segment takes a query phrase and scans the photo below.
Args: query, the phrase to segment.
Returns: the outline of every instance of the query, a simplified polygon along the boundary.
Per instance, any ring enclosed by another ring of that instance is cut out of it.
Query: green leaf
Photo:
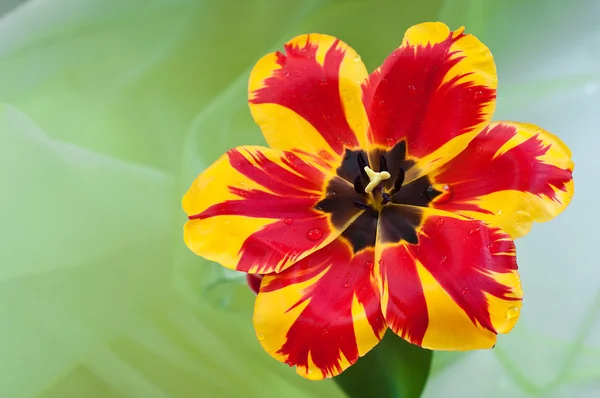
[[[350,398],[372,397],[385,398],[416,398],[420,397],[428,379],[432,356],[432,351],[413,345],[388,330],[381,342],[365,356],[359,359],[358,362],[333,379]]]

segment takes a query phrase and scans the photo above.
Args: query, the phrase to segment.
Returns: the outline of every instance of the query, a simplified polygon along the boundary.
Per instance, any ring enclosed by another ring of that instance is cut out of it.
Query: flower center
[[[325,196],[314,206],[316,210],[330,215],[330,220],[334,227],[345,229],[341,236],[347,239],[356,253],[368,247],[374,247],[380,229],[382,242],[396,242],[403,240],[412,244],[417,244],[416,228],[422,220],[422,207],[428,207],[432,201],[438,201],[446,189],[432,184],[428,176],[422,176],[405,183],[405,172],[415,166],[415,161],[406,158],[406,143],[402,140],[390,149],[374,148],[368,153],[362,150],[346,150],[340,164],[336,170],[336,174],[328,183]]]
[[[385,204],[392,202],[393,195],[399,191],[403,184],[404,180],[404,169],[400,166],[397,170],[393,170],[395,179],[393,183],[382,183],[393,177],[388,168],[388,162],[386,156],[382,154],[379,157],[379,172],[375,171],[368,165],[364,155],[359,152],[356,158],[359,173],[354,180],[354,188],[356,193],[361,195],[365,199],[354,201],[354,205],[361,210],[369,210],[379,212]],[[363,183],[367,181],[369,181],[365,187]]]

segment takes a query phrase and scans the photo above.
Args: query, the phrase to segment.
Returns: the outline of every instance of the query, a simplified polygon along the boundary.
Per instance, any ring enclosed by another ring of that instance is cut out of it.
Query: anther
[[[382,204],[384,205],[390,202],[391,202],[392,198],[391,197],[388,193],[384,192],[382,194]]]
[[[367,167],[367,163],[363,153],[361,152],[359,152],[357,156],[357,160],[360,172],[363,177],[367,178],[367,175],[365,171],[365,167]]]
[[[395,192],[399,190],[402,186],[404,182],[405,174],[404,170],[401,167],[398,173],[398,175],[394,183],[394,190]]]
[[[359,175],[355,178],[354,183],[354,189],[356,192],[357,193],[362,195],[365,191],[364,192],[364,187],[361,180],[361,176]]]
[[[368,205],[359,201],[354,201],[353,204],[358,208],[362,210],[369,210],[371,207]]]
[[[381,155],[380,160],[380,171],[388,171],[387,159],[386,158],[384,155]]]

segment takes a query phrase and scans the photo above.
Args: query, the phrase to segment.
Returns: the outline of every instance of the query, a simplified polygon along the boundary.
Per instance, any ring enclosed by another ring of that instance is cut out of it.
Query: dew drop
[[[379,266],[384,266],[384,261],[383,260],[379,260],[378,262]]]
[[[443,263],[447,261],[447,256],[442,256],[440,262]]]
[[[386,144],[390,146],[393,146],[395,143],[395,139],[391,137],[387,137],[389,138],[386,138]]]
[[[327,330],[326,328],[322,330],[323,335],[324,334],[328,334],[329,333],[328,328]]]
[[[346,278],[350,278],[351,274],[350,276],[350,273],[347,273],[346,276]]]
[[[502,213],[502,210],[499,210],[497,213],[497,215],[502,215],[503,211]]]
[[[366,264],[367,268],[369,269],[373,269],[374,265],[375,264],[371,261],[367,261]]]
[[[474,235],[480,231],[480,227],[476,227],[474,228],[469,231],[469,235]]]
[[[494,245],[493,242],[489,242],[487,246],[487,247],[491,249]]]
[[[453,225],[453,227],[457,228],[458,226],[459,228],[459,223],[458,222],[454,222]]]
[[[322,238],[322,231],[318,228],[314,228],[310,230],[309,230],[307,234],[308,239],[314,241],[318,240]]]
[[[258,333],[256,336],[259,341],[261,341],[265,339],[264,335],[262,333]]]
[[[441,187],[441,194],[435,198],[434,202],[439,204],[440,203],[445,203],[449,201],[452,198],[453,194],[453,190],[451,186],[446,184]]]
[[[351,283],[350,281],[346,281],[344,284],[344,287],[347,288],[351,287]]]
[[[463,295],[467,294],[469,290],[468,287],[463,287],[462,291],[461,289],[461,294]]]
[[[443,217],[442,219],[441,217],[437,219],[436,224],[436,225],[440,227],[444,225],[445,221]]]
[[[336,192],[332,190],[329,190],[326,192],[326,196],[335,196],[336,194]]]
[[[517,317],[518,317],[520,311],[518,307],[512,306],[508,308],[506,314],[507,319],[513,319]]]
[[[287,225],[291,225],[293,222],[294,221],[290,218],[286,218],[285,217],[284,222]]]

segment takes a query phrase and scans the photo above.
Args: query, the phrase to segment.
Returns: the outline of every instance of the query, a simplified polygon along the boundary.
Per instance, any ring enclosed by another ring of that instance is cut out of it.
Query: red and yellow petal
[[[516,263],[514,244],[508,235],[496,228],[487,226],[479,221],[429,209],[419,210],[422,220],[416,228],[418,243],[412,244],[402,240],[398,243],[386,241],[386,236],[394,236],[396,232],[381,228],[393,228],[388,224],[379,228],[376,254],[376,268],[382,300],[382,310],[389,327],[395,332],[412,343],[426,348],[440,350],[467,350],[493,347],[497,333],[508,333],[517,321],[521,307],[522,291]],[[406,213],[405,209],[397,209]]]
[[[296,368],[298,374],[310,379],[321,379],[336,376],[364,355],[380,341],[386,329],[380,306],[379,295],[372,278],[374,256],[372,247],[353,255],[351,247],[343,238],[339,238],[326,247],[308,256],[280,274],[264,276],[256,301],[253,321],[258,339],[265,350],[276,359]]]
[[[534,221],[543,222],[552,219],[565,209],[570,202],[574,192],[572,173],[574,167],[568,147],[555,136],[534,125],[521,123],[499,122],[491,125],[475,137],[465,150],[432,174],[437,186],[445,187],[452,193],[434,205],[435,207],[485,221],[498,227],[509,234],[515,239],[529,232]]]
[[[465,147],[471,138],[481,130],[491,119],[495,106],[497,79],[495,65],[489,49],[472,35],[463,33],[463,27],[453,32],[441,22],[428,22],[411,27],[405,34],[403,42],[368,79],[363,88],[363,99],[370,123],[369,139],[371,143],[379,146],[392,147],[401,140],[406,140],[408,157],[420,159],[420,171],[440,157],[451,156]],[[443,153],[438,152],[443,145]]]
[[[353,49],[335,37],[321,34],[309,34],[296,37],[283,46],[286,51],[268,54],[259,61],[250,74],[249,87],[249,99],[251,112],[256,122],[260,126],[267,141],[271,147],[286,150],[301,150],[308,153],[318,154],[325,159],[333,159],[342,154],[345,148],[365,147],[366,141],[367,119],[361,100],[361,83],[369,76],[360,58]]]
[[[279,272],[297,261],[331,242],[343,231],[344,226],[339,230],[331,224],[327,215],[315,209],[315,205],[324,197],[323,191],[328,177],[326,172],[291,152],[259,147],[240,147],[227,152],[197,178],[183,198],[183,207],[189,219],[184,228],[184,239],[187,246],[195,253],[229,268],[249,273],[262,273]]]

